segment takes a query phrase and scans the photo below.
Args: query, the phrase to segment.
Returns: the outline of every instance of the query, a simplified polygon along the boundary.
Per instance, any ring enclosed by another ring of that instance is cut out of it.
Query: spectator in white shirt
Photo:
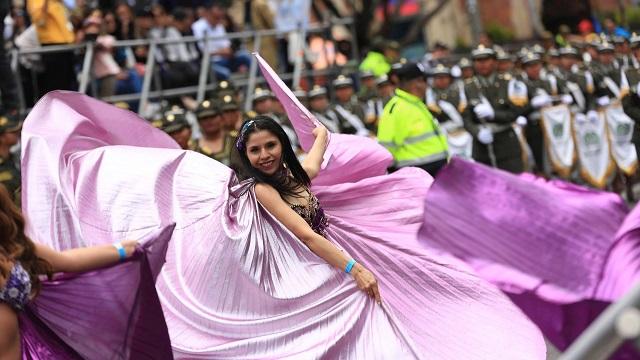
[[[214,37],[213,39],[205,40],[199,42],[199,46],[202,52],[208,52],[211,56],[212,67],[218,79],[227,79],[233,71],[247,72],[251,61],[247,53],[239,51],[234,51],[231,46],[231,42],[226,36],[226,32],[223,21],[225,17],[225,9],[220,3],[212,2],[207,5],[203,18],[201,18],[192,25],[192,29],[195,36],[199,38],[204,38],[205,36]]]

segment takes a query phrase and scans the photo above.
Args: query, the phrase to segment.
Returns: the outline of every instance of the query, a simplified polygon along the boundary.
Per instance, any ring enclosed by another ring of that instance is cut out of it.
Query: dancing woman
[[[245,122],[241,128],[236,145],[247,174],[256,182],[255,191],[258,201],[280,222],[308,247],[314,253],[333,266],[352,275],[360,289],[380,303],[381,301],[376,279],[372,273],[325,238],[325,230],[329,222],[315,195],[310,191],[311,181],[319,172],[328,140],[326,127],[318,126],[313,133],[317,138],[302,164],[298,161],[286,134],[276,122],[265,116],[259,116]]]

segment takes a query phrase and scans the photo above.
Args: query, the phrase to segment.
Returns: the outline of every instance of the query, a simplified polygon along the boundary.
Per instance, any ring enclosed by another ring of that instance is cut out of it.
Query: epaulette
[[[238,131],[236,130],[231,130],[229,133],[230,136],[234,138],[236,138],[238,135]]]

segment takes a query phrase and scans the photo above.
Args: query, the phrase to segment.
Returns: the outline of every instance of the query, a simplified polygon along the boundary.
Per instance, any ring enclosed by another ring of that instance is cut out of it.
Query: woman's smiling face
[[[251,165],[259,171],[269,176],[274,174],[280,167],[282,156],[282,145],[277,136],[269,131],[267,130],[260,130],[250,134],[246,143],[246,153]]]

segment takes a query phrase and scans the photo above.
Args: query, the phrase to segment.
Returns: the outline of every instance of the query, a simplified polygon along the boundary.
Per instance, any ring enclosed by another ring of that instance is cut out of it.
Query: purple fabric
[[[163,261],[174,226],[168,226],[142,239],[142,246],[133,257],[122,263],[96,271],[80,274],[63,274],[50,281],[45,281],[39,295],[20,316],[20,328],[24,359],[82,359],[104,358],[121,359],[138,358],[171,359],[172,355],[168,332],[158,297],[154,285],[154,272]]]
[[[620,197],[614,194],[585,188],[559,181],[548,182],[530,175],[517,176],[481,165],[454,158],[441,172],[425,198],[425,221],[420,233],[421,244],[456,256],[472,267],[479,275],[500,287],[539,325],[543,332],[556,346],[563,349],[575,339],[603,309],[604,305],[616,300],[630,288],[639,277],[640,245],[635,234],[639,223],[636,209],[625,223],[627,231],[615,236],[628,210]]]
[[[445,258],[431,256],[417,245],[416,235],[424,217],[423,200],[432,178],[420,170],[408,168],[388,176],[366,177],[341,174],[344,183],[313,186],[331,222],[327,229],[328,239],[370,268],[379,278],[384,305],[378,306],[358,288],[350,276],[321,260],[258,204],[250,182],[238,183],[228,167],[195,152],[167,148],[168,138],[131,113],[125,113],[82,95],[57,92],[47,95],[34,111],[46,103],[47,113],[26,123],[23,132],[27,146],[23,159],[30,158],[26,184],[28,193],[56,199],[45,205],[29,203],[29,216],[38,235],[64,243],[65,237],[55,235],[63,230],[84,235],[82,241],[107,242],[106,233],[128,236],[164,223],[176,223],[164,265],[156,285],[168,327],[175,358],[197,359],[330,358],[360,359],[419,358],[456,359],[544,359],[546,350],[539,330],[498,289]],[[334,160],[341,170],[368,155],[341,148],[347,144],[372,152],[367,158],[385,159],[388,153],[370,140],[359,142],[347,137],[331,136],[334,151],[323,171],[331,171]],[[59,116],[69,125],[62,129],[43,131],[39,125]],[[373,162],[368,174],[379,173],[381,162]],[[117,126],[126,119],[127,126]]]

